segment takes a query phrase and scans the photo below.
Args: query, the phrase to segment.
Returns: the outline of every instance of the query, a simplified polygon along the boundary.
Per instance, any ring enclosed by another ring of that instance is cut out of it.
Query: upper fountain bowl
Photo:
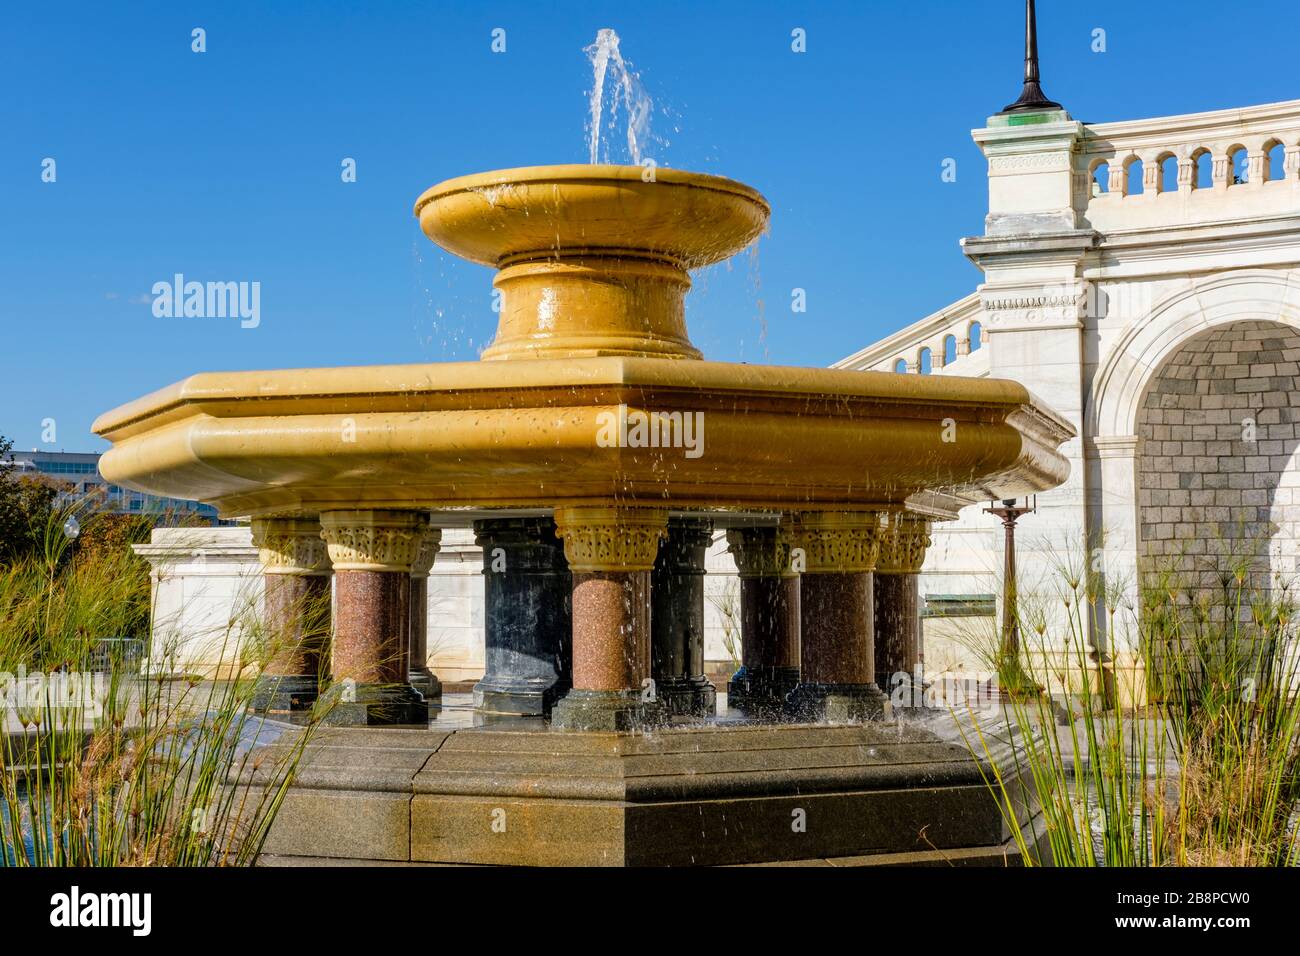
[[[698,359],[702,354],[688,341],[683,299],[690,286],[688,270],[725,259],[754,242],[765,227],[771,210],[759,192],[730,179],[669,169],[646,170],[638,166],[568,165],[531,167],[476,174],[446,181],[422,194],[415,207],[424,232],[438,245],[468,260],[497,267],[494,285],[501,296],[497,333],[483,360],[618,355]]]
[[[521,259],[565,257],[584,254],[650,254],[667,258],[688,269],[719,262],[751,244],[764,230],[771,210],[768,203],[758,191],[727,178],[666,168],[654,168],[652,181],[644,167],[576,164],[507,169],[459,177],[435,185],[420,196],[414,208],[425,234],[441,247],[468,260],[497,267]]]

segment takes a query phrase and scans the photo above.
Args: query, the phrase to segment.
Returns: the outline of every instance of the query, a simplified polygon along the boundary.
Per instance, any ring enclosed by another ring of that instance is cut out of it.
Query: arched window
[[[906,360],[899,358],[894,364],[893,370],[895,373],[906,374],[908,370]]]
[[[949,334],[944,338],[943,345],[943,363],[945,366],[955,361],[957,357],[957,345],[956,336]]]
[[[1109,192],[1109,163],[1102,161],[1093,166],[1091,176],[1092,180],[1091,191],[1092,196],[1098,196]]]
[[[1131,157],[1124,166],[1125,174],[1125,195],[1141,195],[1144,191],[1144,164],[1139,158]]]
[[[918,358],[918,370],[920,374],[927,375],[932,373],[932,353],[930,348],[926,347],[920,350]]]
[[[1159,159],[1160,174],[1158,180],[1160,192],[1176,192],[1178,188],[1178,158],[1170,152]]]
[[[1265,151],[1267,156],[1265,181],[1281,181],[1285,179],[1285,147],[1283,143],[1274,140],[1265,145]]]
[[[971,323],[969,330],[970,351],[974,352],[978,350],[982,347],[982,326],[979,321]]]
[[[1228,154],[1230,162],[1230,168],[1229,185],[1238,185],[1246,183],[1248,178],[1248,153],[1245,147],[1237,146],[1230,149]]]
[[[1193,174],[1193,189],[1207,189],[1213,187],[1213,158],[1209,149],[1201,148],[1194,152],[1192,158],[1194,167]]]

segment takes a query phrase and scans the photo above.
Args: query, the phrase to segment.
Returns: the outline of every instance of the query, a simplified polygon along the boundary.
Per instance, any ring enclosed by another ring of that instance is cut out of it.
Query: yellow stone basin
[[[695,269],[725,259],[757,238],[766,226],[771,208],[755,189],[722,177],[662,168],[653,171],[654,181],[646,181],[647,172],[640,167],[597,165],[556,165],[502,170],[458,177],[429,188],[416,202],[415,210],[425,234],[440,246],[470,261],[497,267],[513,257],[553,257],[559,249],[569,256],[580,250],[658,255]]]
[[[682,306],[690,268],[724,258],[752,242],[765,227],[769,206],[756,191],[722,178],[661,169],[646,183],[639,168],[555,165],[452,179],[427,191],[415,207],[425,234],[458,255],[497,266],[503,305],[497,339],[480,362],[199,374],[100,416],[93,429],[114,444],[99,462],[105,479],[141,490],[213,503],[226,515],[258,515],[349,508],[533,508],[616,502],[688,510],[814,510],[913,506],[928,491],[953,495],[947,507],[928,506],[938,516],[968,501],[1046,490],[1066,480],[1069,463],[1056,449],[1075,432],[1016,382],[706,362],[688,341]]]

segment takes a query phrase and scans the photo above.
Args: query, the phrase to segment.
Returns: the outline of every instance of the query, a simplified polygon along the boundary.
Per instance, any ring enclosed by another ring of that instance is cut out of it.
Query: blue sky
[[[980,275],[959,253],[958,238],[981,232],[986,199],[983,161],[968,133],[1020,92],[1023,4],[1016,0],[887,3],[661,2],[649,3],[87,3],[10,5],[0,26],[0,431],[22,448],[100,450],[88,427],[100,412],[197,371],[475,359],[494,331],[489,271],[451,259],[422,237],[411,210],[418,193],[444,178],[498,167],[584,161],[590,67],[582,51],[601,27],[613,27],[655,104],[653,157],[663,165],[728,175],[761,189],[774,207],[771,231],[757,254],[700,273],[687,305],[692,338],[710,359],[822,366],[968,293]],[[1172,17],[1127,3],[1042,1],[1039,12],[1045,90],[1083,121],[1103,121],[1246,105],[1300,97],[1292,63],[1296,15],[1281,3],[1184,1]],[[251,330],[230,319],[156,318],[150,288],[178,272],[191,279],[261,282],[261,323]],[[806,29],[807,53],[791,52],[791,29]],[[357,182],[340,181],[344,157],[357,160]],[[789,309],[795,287],[806,289],[807,313]],[[206,30],[207,52],[190,51],[194,27]],[[506,30],[506,53],[491,52],[492,30]],[[940,180],[945,158],[957,160],[957,182]],[[42,420],[56,421],[56,441],[42,444]],[[1095,28],[1106,30],[1106,53],[1091,51]],[[40,179],[46,157],[56,160],[56,182]]]

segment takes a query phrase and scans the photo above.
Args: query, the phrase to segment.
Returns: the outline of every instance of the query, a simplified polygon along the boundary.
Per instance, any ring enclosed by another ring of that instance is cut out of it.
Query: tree
[[[0,435],[0,565],[9,564],[38,550],[60,490],[58,486],[41,476],[33,478],[17,473],[12,453],[13,442]]]

